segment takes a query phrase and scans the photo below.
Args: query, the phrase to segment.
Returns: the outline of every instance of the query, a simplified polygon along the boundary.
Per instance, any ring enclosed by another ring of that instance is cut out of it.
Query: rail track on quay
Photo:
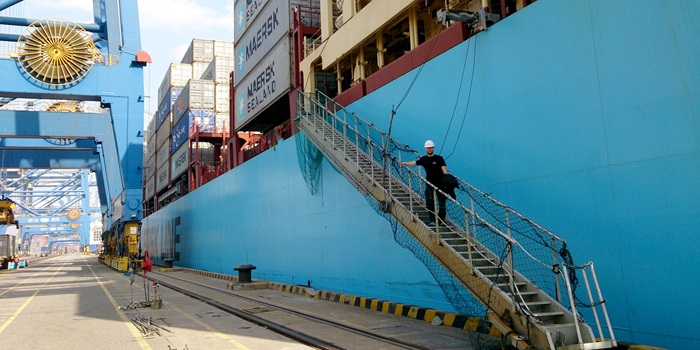
[[[210,305],[224,312],[257,325],[274,331],[284,336],[314,348],[334,350],[355,349],[361,348],[370,349],[415,349],[420,350],[435,349],[428,344],[419,344],[421,337],[414,337],[408,340],[399,339],[376,330],[366,328],[346,320],[341,320],[331,315],[321,315],[274,302],[261,295],[251,296],[251,291],[247,291],[248,297],[242,293],[215,286],[208,282],[204,283],[174,276],[170,273],[150,272],[146,277],[152,281],[157,281],[162,286]],[[352,306],[338,305],[350,308]],[[402,332],[396,332],[400,337]],[[315,300],[306,298],[310,301]]]

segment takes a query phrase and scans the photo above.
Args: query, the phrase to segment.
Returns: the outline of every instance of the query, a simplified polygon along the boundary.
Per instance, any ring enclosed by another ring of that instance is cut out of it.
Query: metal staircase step
[[[493,261],[490,260],[485,258],[476,258],[472,257],[471,261],[474,266],[478,269],[482,266],[495,266]],[[465,259],[469,259],[468,255],[463,253],[462,255]]]
[[[485,275],[485,277],[492,281],[496,280],[501,281],[506,281],[506,283],[509,279],[509,277],[507,275],[503,274],[497,274],[493,275]]]
[[[463,247],[466,251],[468,250],[470,245],[469,244],[467,240],[462,238],[448,238],[446,239],[442,237],[443,235],[443,231],[441,230],[440,232],[441,238],[444,242],[453,247]],[[454,232],[449,232],[451,233],[447,233],[444,235],[455,235],[458,233]]]
[[[484,270],[489,270],[488,273],[489,274],[494,274],[499,272],[503,273],[503,268],[499,266],[493,265],[487,265],[489,266],[484,266],[478,267],[479,271],[483,273],[483,274],[487,274],[487,271]]]
[[[496,283],[496,287],[497,286],[503,290],[505,288],[506,290],[510,287],[510,283],[506,283],[505,282],[501,283]],[[527,283],[525,282],[520,282],[516,281],[515,284],[515,286],[519,289],[527,286]]]
[[[549,301],[526,301],[525,303],[530,309],[535,308],[540,308],[551,305],[551,302]]]
[[[532,315],[540,319],[547,318],[553,318],[566,315],[561,311],[552,311],[550,312],[545,312],[533,313]]]
[[[459,253],[467,253],[469,249],[468,245],[453,245],[451,244],[449,245]]]
[[[523,299],[538,296],[539,294],[539,292],[535,291],[521,291],[519,294]],[[527,304],[527,301],[526,302]]]
[[[459,232],[453,232],[451,233],[446,233],[442,235],[442,238],[445,239],[459,239],[467,241],[466,240],[466,238],[462,236]],[[453,225],[449,225],[449,227],[453,229],[455,228],[451,226]]]
[[[458,232],[450,231],[443,231],[444,227],[439,227],[441,228],[440,233],[441,239],[446,243],[451,246],[456,247],[463,247],[466,249],[468,249],[470,245],[466,239],[459,237],[450,237],[446,238],[443,236],[458,236],[459,234]],[[474,252],[474,249],[472,245],[472,252]]]

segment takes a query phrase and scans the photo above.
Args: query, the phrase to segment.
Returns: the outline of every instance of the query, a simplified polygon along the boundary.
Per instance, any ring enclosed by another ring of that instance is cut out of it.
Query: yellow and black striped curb
[[[442,321],[442,325],[495,336],[501,336],[500,331],[485,318],[464,315],[409,305],[396,303],[370,298],[360,297],[348,294],[331,292],[320,290],[315,290],[309,287],[284,284],[273,282],[268,282],[268,287],[279,291],[301,295],[311,298],[327,300],[381,312],[432,322],[437,315]],[[179,267],[169,269],[161,268],[161,272],[172,271],[182,271],[234,282],[239,281],[237,276]],[[620,343],[626,350],[667,350],[664,348],[638,344]],[[311,289],[314,294],[308,293]]]
[[[279,291],[301,295],[308,297],[330,301],[400,316],[408,317],[432,323],[436,316],[442,320],[442,325],[495,336],[500,336],[500,332],[484,317],[469,316],[416,306],[397,303],[371,298],[360,297],[348,294],[331,292],[319,290],[314,290],[314,294],[307,292],[312,288],[301,286],[296,286],[273,282],[268,282],[268,287]],[[187,268],[176,267],[171,271],[182,271],[202,275],[207,277],[236,282],[239,280],[237,276]]]
[[[235,282],[239,281],[237,276],[220,273],[218,273],[202,270],[191,269],[191,268],[178,267],[171,270],[174,271],[184,271],[184,272],[196,274],[212,278]]]
[[[658,347],[644,345],[636,344],[623,344],[625,345],[629,345],[629,347],[627,347],[627,350],[666,350],[666,349]]]
[[[295,286],[273,282],[269,282],[269,287],[276,290],[305,296],[307,297],[326,300],[400,316],[408,317],[432,323],[436,316],[442,320],[442,325],[487,334],[494,336],[500,336],[500,332],[485,318],[464,315],[410,305],[396,303],[377,299],[361,297],[348,294],[331,292],[319,290],[314,290],[313,294],[309,293],[310,288],[302,286]]]

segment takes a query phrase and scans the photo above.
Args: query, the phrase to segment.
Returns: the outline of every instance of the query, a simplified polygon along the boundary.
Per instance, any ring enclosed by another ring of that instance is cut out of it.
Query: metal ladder
[[[296,125],[336,168],[359,190],[372,196],[383,211],[389,213],[488,309],[488,318],[506,337],[510,344],[520,349],[610,349],[617,346],[601,292],[591,263],[576,267],[557,260],[555,253],[553,263],[545,264],[551,274],[551,281],[556,281],[555,293],[548,293],[515,268],[515,261],[528,256],[536,260],[512,235],[510,221],[523,220],[539,229],[543,229],[511,209],[505,212],[505,220],[486,220],[475,206],[474,196],[486,196],[477,189],[461,181],[470,193],[470,203],[464,204],[448,196],[449,205],[464,214],[464,228],[455,222],[455,214],[430,228],[425,222],[435,215],[435,208],[427,208],[419,189],[429,188],[444,195],[417,173],[400,165],[401,159],[393,156],[386,148],[390,144],[400,148],[407,148],[319,92],[318,99],[298,91]],[[582,272],[600,339],[596,340],[592,330],[578,315],[569,274],[577,269]],[[476,232],[476,227],[482,227],[499,242],[496,246],[480,238],[485,234]],[[605,340],[597,310],[600,306],[610,335]],[[564,240],[545,230],[555,247]],[[595,289],[591,289],[586,273],[591,273]],[[562,299],[569,299],[570,309],[561,304]],[[566,296],[561,294],[560,282],[565,285]],[[494,253],[494,248],[505,253],[500,256]]]

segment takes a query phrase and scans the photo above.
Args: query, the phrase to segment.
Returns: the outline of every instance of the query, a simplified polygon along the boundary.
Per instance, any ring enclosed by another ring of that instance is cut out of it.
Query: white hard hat
[[[435,145],[433,141],[431,140],[427,140],[425,143],[424,147],[426,148],[435,147]]]

